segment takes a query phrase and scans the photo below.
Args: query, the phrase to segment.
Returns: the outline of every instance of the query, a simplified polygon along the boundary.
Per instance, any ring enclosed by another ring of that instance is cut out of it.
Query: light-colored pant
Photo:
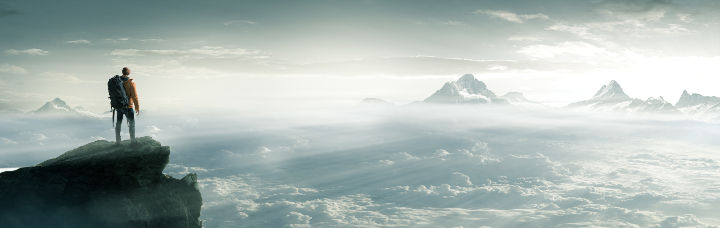
[[[123,116],[127,117],[127,122],[129,127],[129,131],[130,137],[132,142],[135,142],[135,123],[134,119],[135,115],[134,110],[133,108],[124,108],[120,109],[116,109],[117,113],[118,113],[117,120],[115,128],[116,140],[117,142],[121,141],[121,135],[120,135]]]

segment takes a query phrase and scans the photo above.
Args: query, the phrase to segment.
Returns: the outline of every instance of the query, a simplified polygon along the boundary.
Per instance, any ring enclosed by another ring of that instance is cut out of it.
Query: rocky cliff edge
[[[0,227],[146,227],[199,228],[203,226],[199,219],[202,200],[197,181],[197,174],[191,173],[181,179],[161,174],[169,161],[170,149],[149,137],[138,138],[140,146],[132,149],[126,139],[121,146],[115,146],[113,142],[99,140],[69,151],[57,157],[46,161],[32,167],[25,167],[12,171],[0,173]]]

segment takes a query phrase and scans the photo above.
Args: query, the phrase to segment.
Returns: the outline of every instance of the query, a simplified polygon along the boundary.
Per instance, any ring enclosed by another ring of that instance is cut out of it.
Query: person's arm
[[[139,114],[140,109],[139,106],[139,100],[136,87],[137,87],[134,81],[132,83],[130,99],[132,99],[134,104],[134,107],[137,113],[138,116]]]

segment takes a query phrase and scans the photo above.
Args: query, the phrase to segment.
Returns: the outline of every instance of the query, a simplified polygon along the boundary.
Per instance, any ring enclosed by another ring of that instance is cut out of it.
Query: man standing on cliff
[[[120,77],[123,82],[123,86],[128,98],[129,103],[128,107],[116,109],[118,113],[118,116],[115,129],[116,137],[116,144],[120,145],[121,139],[120,133],[121,129],[121,124],[124,116],[128,118],[129,132],[132,146],[137,146],[137,141],[135,138],[135,125],[134,116],[140,114],[139,99],[137,93],[136,85],[132,78],[129,78],[131,71],[129,68],[125,67],[122,70],[123,75]]]

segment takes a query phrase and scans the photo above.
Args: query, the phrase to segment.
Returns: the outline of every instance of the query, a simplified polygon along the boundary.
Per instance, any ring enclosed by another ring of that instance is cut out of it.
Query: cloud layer
[[[720,196],[716,170],[720,164],[713,152],[720,148],[716,123],[657,121],[576,116],[572,115],[442,106],[434,107],[308,111],[255,116],[241,113],[205,114],[191,113],[139,117],[136,128],[173,148],[171,162],[164,172],[177,177],[190,172],[198,173],[204,201],[202,218],[205,227],[247,226],[256,227],[302,226],[307,227],[393,226],[424,227],[546,227],[578,225],[612,227],[711,227]],[[63,120],[2,117],[1,143],[8,149],[1,154],[0,168],[34,164],[50,156],[100,138],[113,138],[113,131],[101,123]]]

